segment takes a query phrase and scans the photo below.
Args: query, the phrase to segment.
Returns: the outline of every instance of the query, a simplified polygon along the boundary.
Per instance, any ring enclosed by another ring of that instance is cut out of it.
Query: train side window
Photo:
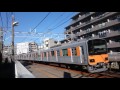
[[[38,57],[41,57],[40,54],[41,53],[38,53]]]
[[[51,51],[51,56],[54,56],[54,51]]]
[[[57,55],[60,56],[60,52],[61,51],[57,50]]]
[[[44,52],[44,57],[46,57],[46,52]]]
[[[72,48],[72,54],[73,56],[77,56],[77,52],[76,47],[72,47],[71,50]]]
[[[68,56],[68,50],[66,49],[62,49],[63,55],[64,56]]]

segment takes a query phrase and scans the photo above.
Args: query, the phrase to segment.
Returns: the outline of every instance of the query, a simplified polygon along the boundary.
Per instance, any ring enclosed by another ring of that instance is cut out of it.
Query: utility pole
[[[14,61],[14,15],[12,15],[12,61]]]
[[[0,28],[0,52],[3,53],[3,30],[4,29]]]
[[[0,30],[0,63],[2,63],[2,61],[3,57],[2,59],[3,53],[3,31],[1,27]]]
[[[14,61],[14,48],[15,50],[14,45],[14,26],[18,26],[18,22],[13,21],[15,20],[14,15],[12,15],[12,61]]]

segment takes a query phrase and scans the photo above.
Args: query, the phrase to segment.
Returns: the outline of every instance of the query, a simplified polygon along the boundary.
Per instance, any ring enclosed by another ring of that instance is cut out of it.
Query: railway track
[[[31,72],[38,78],[120,78],[120,72],[110,71],[103,72],[97,73],[90,73],[83,71],[81,71],[78,69],[77,68],[73,69],[68,68],[60,67],[57,65],[50,64],[50,65],[43,64],[39,63],[35,63],[31,64],[32,63],[28,64],[27,66],[27,63],[25,67]]]

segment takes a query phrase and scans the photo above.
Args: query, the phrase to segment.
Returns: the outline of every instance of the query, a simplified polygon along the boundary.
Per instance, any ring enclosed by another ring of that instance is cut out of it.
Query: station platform
[[[4,62],[0,63],[0,78],[35,78],[35,76],[24,67],[20,62],[16,60],[16,61],[9,63],[8,62]]]
[[[19,61],[15,61],[15,78],[35,78],[35,76],[24,67]]]

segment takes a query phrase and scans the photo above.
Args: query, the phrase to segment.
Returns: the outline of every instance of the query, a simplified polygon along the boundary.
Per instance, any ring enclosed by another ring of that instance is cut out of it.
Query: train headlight
[[[106,57],[105,60],[108,60],[108,57]]]
[[[95,60],[94,59],[90,59],[90,62],[95,62]]]

